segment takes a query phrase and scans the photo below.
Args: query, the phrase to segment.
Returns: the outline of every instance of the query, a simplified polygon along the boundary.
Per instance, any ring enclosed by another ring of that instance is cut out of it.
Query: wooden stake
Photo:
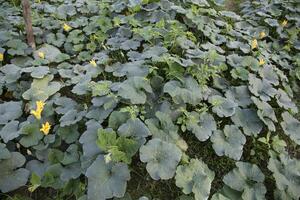
[[[31,14],[31,9],[30,5],[29,0],[22,0],[23,13],[23,17],[25,22],[25,26],[27,41],[29,46],[31,46],[35,51],[36,47],[34,37],[32,25]]]

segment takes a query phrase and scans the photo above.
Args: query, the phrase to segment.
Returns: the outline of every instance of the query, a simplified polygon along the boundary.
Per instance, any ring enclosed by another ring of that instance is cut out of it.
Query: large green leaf
[[[148,119],[146,120],[146,124],[148,125],[152,138],[158,138],[168,143],[172,143],[175,144],[181,149],[185,151],[187,149],[187,145],[185,141],[179,136],[178,132],[178,128],[173,122],[169,114],[163,112],[157,111],[155,114],[156,118]]]
[[[200,113],[200,114],[196,112],[192,111],[194,112],[189,113],[187,117],[186,124],[186,126],[187,130],[192,131],[193,134],[201,141],[206,141],[212,134],[216,129],[216,123],[212,115],[206,112]]]
[[[243,151],[243,146],[246,142],[246,138],[245,137],[236,125],[226,125],[223,131],[219,130],[214,131],[213,135],[210,138],[213,144],[213,147],[215,151],[218,156],[222,156],[225,155],[233,159],[238,160],[241,158]]]
[[[285,134],[289,136],[295,143],[300,145],[300,122],[295,118],[287,112],[283,112],[285,113],[282,113],[283,122],[280,123],[282,128],[283,128]]]
[[[29,172],[27,169],[21,168],[24,164],[26,160],[24,156],[21,153],[17,152],[12,152],[10,158],[2,160],[0,160],[0,169],[1,167],[0,174],[0,190],[5,193],[8,192],[12,191],[19,188],[19,187],[24,186],[27,182],[29,176]]]
[[[42,138],[43,138],[43,134],[40,130],[39,125],[36,123],[27,123],[23,125],[20,131],[21,131],[21,136],[22,136],[20,140],[20,144],[24,146],[24,147],[28,147],[32,146],[37,145]]]
[[[256,78],[256,76],[252,74],[250,74],[249,77],[249,89],[254,95],[259,97],[261,100],[265,101],[269,101],[272,99],[270,98],[276,96],[277,90],[273,88],[270,82],[264,79],[262,80],[258,78]]]
[[[126,123],[122,124],[118,129],[118,133],[119,135],[129,137],[129,136],[137,138],[144,138],[150,135],[150,132],[146,125],[139,119],[137,118],[133,119],[128,119]]]
[[[273,177],[275,178],[277,189],[277,191],[275,191],[275,196],[279,196],[286,197],[290,199],[295,199],[295,200],[300,198],[300,192],[299,190],[300,184],[299,180],[300,164],[299,160],[291,158],[285,152],[284,154],[280,154],[278,157],[273,154],[271,154],[271,158],[269,160],[268,165],[268,169],[273,172]],[[276,198],[279,199],[281,198]]]
[[[58,48],[48,44],[45,44],[45,45],[37,50],[36,51],[34,55],[36,59],[39,58],[38,53],[40,52],[44,53],[45,59],[49,60],[51,62],[56,62],[58,58],[58,57],[61,53],[61,52]]]
[[[131,158],[138,150],[139,145],[135,140],[121,136],[117,138],[117,136],[116,132],[111,129],[104,129],[100,128],[99,130],[98,128],[98,137],[97,144],[101,150],[105,151],[105,152],[109,153],[108,156],[111,156],[112,160],[118,162],[122,161],[129,164],[131,162]]]
[[[182,154],[180,150],[176,145],[169,143],[163,141],[157,138],[151,140],[145,145],[140,148],[140,160],[143,162],[147,163],[146,168],[151,177],[155,180],[157,180],[161,179],[166,180],[171,178],[174,176],[176,168],[181,158]]]
[[[210,170],[206,164],[202,161],[197,159],[191,159],[189,163],[184,165],[181,165],[177,167],[175,179],[176,179],[176,186],[182,188],[183,193],[188,194],[193,193],[195,198],[195,200],[204,200],[209,198],[211,187],[212,181],[214,180],[215,174],[214,172]]]
[[[146,93],[152,93],[152,89],[150,85],[149,81],[142,77],[130,77],[122,83],[121,84],[118,90],[118,94],[122,97],[130,100],[132,104],[145,104],[147,96]]]
[[[223,181],[226,185],[235,190],[238,191],[242,192],[242,196],[241,196],[243,200],[252,200],[265,199],[266,189],[266,188],[263,183],[264,183],[265,176],[257,166],[257,165],[244,162],[237,162],[236,165],[237,168],[234,169],[224,176]]]
[[[206,98],[207,98],[207,94],[209,93],[209,90],[200,87],[196,80],[191,77],[187,77],[181,82],[172,80],[172,81],[167,82],[164,86],[164,92],[169,94],[172,98],[174,102],[178,104],[183,103],[188,103],[193,105],[197,105],[202,100]]]
[[[18,118],[22,115],[22,102],[8,101],[10,102],[1,103],[0,106],[0,124],[5,124],[12,120],[14,120]]]
[[[236,111],[235,116],[234,114],[231,118],[232,120],[235,124],[236,125],[242,128],[243,128],[244,133],[249,136],[252,135],[256,136],[258,134],[262,131],[263,125],[262,121],[261,121],[256,112],[254,109],[243,109],[237,108]]]
[[[214,95],[209,98],[209,102],[212,104],[213,108],[212,107],[213,112],[214,112],[220,117],[228,117],[234,115],[236,107],[238,106],[233,100],[225,98],[221,96],[217,95]]]
[[[104,200],[115,197],[123,197],[126,190],[127,182],[130,178],[130,173],[127,165],[123,163],[113,163],[115,162],[106,163],[103,156],[101,155],[97,157],[97,158],[87,170],[85,175],[87,176],[88,180],[88,200]]]
[[[11,154],[8,149],[7,149],[5,144],[1,143],[0,144],[0,160],[7,159],[9,159],[11,156]]]
[[[267,124],[267,126],[270,131],[274,131],[276,130],[274,122],[277,122],[277,119],[273,108],[266,102],[262,101],[255,97],[251,97],[251,98],[258,109],[257,112],[258,117],[263,121],[266,126]]]
[[[31,88],[27,90],[27,91],[22,94],[23,98],[27,100],[38,101],[38,100],[45,101],[51,96],[61,89],[61,85],[59,82],[53,81],[52,81],[54,77],[53,75],[48,75],[41,79],[34,79],[32,83],[31,84]]]
[[[5,143],[6,143],[11,140],[19,136],[20,133],[19,132],[18,128],[19,122],[17,121],[11,121],[8,123],[1,129],[0,134],[1,137]]]

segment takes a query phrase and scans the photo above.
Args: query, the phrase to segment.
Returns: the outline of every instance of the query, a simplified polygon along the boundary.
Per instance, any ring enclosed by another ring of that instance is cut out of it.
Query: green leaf
[[[25,43],[19,39],[11,39],[13,40],[9,40],[6,44],[7,47],[9,47],[8,52],[8,54],[13,55],[11,56],[18,55],[24,55],[25,53],[26,48],[28,47],[26,43]]]
[[[108,151],[112,146],[116,146],[117,144],[117,136],[115,132],[111,129],[104,129],[100,128],[99,130],[98,128],[98,137],[97,144],[101,150],[102,149],[104,151]]]
[[[0,160],[7,159],[9,159],[11,156],[11,154],[8,149],[7,149],[5,144],[1,143],[0,144]]]
[[[236,125],[239,127],[243,128],[244,133],[249,136],[253,135],[255,136],[259,134],[262,130],[263,128],[263,124],[259,117],[258,116],[256,110],[252,109],[243,109],[237,108],[236,111],[235,116],[234,114],[231,118],[235,125]]]
[[[40,52],[44,53],[45,59],[49,61],[50,62],[57,62],[58,57],[62,54],[60,50],[58,48],[48,44],[44,44],[43,46],[34,52],[34,55],[35,59],[39,59],[39,57],[38,53]]]
[[[122,83],[121,84],[118,90],[118,95],[119,95],[123,98],[128,99],[130,100],[132,104],[145,104],[147,96],[146,93],[152,93],[152,89],[150,85],[149,81],[142,77],[130,77]]]
[[[18,80],[21,76],[21,68],[13,64],[7,64],[0,68],[0,71],[3,72],[5,76],[4,76],[3,80],[8,84],[13,83],[18,81]]]
[[[254,164],[252,164],[244,162],[237,162],[236,164],[237,168],[234,169],[224,176],[223,181],[226,185],[235,190],[238,191],[242,192],[242,200],[257,199],[265,199],[266,189],[266,188],[263,183],[264,183],[265,176],[264,175],[258,167]]]
[[[20,133],[18,129],[19,122],[17,121],[11,121],[8,123],[1,129],[0,134],[1,137],[5,143],[6,143],[11,140],[13,140],[13,139],[18,137]]]
[[[90,87],[92,90],[92,94],[93,98],[95,96],[103,96],[109,94],[110,90],[110,87],[112,83],[111,81],[101,81],[97,82],[92,82],[90,83]]]
[[[244,85],[240,85],[242,86],[232,87],[230,87],[229,90],[226,91],[225,96],[230,99],[231,99],[241,107],[245,107],[249,106],[252,102],[251,97],[249,93],[248,87]]]
[[[147,163],[146,168],[151,177],[155,180],[160,180],[158,179],[166,180],[171,178],[174,176],[176,168],[181,158],[182,154],[180,150],[176,145],[162,141],[162,140],[156,138],[151,140],[145,145],[140,148],[140,160],[145,163]]]
[[[60,83],[55,81],[51,82],[51,80],[55,77],[52,75],[48,75],[41,79],[34,79],[32,83],[31,84],[31,88],[24,92],[22,96],[23,96],[24,99],[34,101],[39,101],[37,100],[45,101],[51,96],[60,90],[61,86],[61,84]]]
[[[199,141],[206,141],[212,134],[216,129],[216,123],[212,115],[206,112],[200,113],[200,114],[196,112],[193,111],[188,114],[186,122],[186,126],[187,130],[192,131],[193,135],[194,133],[195,135]]]
[[[278,156],[278,158],[274,155],[271,154],[271,158],[269,160],[268,165],[268,169],[273,173],[273,177],[275,178],[277,189],[277,191],[275,191],[275,196],[279,196],[281,195],[287,197],[291,199],[299,199],[300,197],[300,193],[299,189],[300,185],[299,180],[300,165],[300,161],[296,159],[290,158],[288,154],[287,153],[283,153]]]
[[[236,107],[238,106],[235,102],[230,99],[228,99],[218,95],[214,95],[210,97],[209,98],[209,103],[211,103],[213,107],[212,110],[215,113],[220,117],[228,117],[234,115]]]
[[[283,129],[285,134],[289,136],[296,144],[300,145],[300,134],[299,136],[300,130],[300,122],[295,118],[287,112],[283,112],[285,113],[282,113],[283,122],[280,123],[282,128]]]
[[[62,139],[63,140],[67,143],[69,144],[74,142],[77,141],[77,140],[79,136],[78,127],[77,125],[72,125],[74,126],[70,126],[60,127],[58,128],[57,133]]]
[[[94,120],[91,120],[86,123],[86,131],[80,136],[79,141],[81,143],[83,151],[83,156],[87,157],[91,157],[96,155],[100,153],[101,151],[95,141],[97,141],[97,130],[102,127],[101,126],[98,122]]]
[[[112,162],[106,163],[103,156],[101,154],[87,170],[85,175],[88,179],[88,200],[103,200],[115,197],[123,197],[126,190],[127,182],[130,178],[130,173],[127,165],[123,163],[116,163]]]
[[[267,102],[261,101],[259,99],[252,96],[251,98],[258,109],[257,112],[258,117],[263,121],[266,126],[267,124],[268,129],[271,131],[275,131],[276,129],[274,123],[275,122],[277,122],[277,119],[273,108]]]
[[[133,119],[128,119],[126,123],[122,124],[118,129],[118,134],[121,136],[129,137],[130,136],[140,139],[138,138],[144,138],[150,135],[150,132],[146,125],[139,119],[137,118]]]
[[[112,155],[111,156],[112,160],[118,162],[122,161],[126,163],[131,163],[131,158],[137,151],[139,146],[137,142],[135,140],[127,138],[124,136],[117,137],[116,132],[111,129],[99,129],[98,132],[98,137],[97,144],[101,150],[105,151],[106,152],[110,154],[108,156]]]
[[[249,89],[253,94],[261,99],[261,100],[266,101],[270,101],[271,99],[271,97],[273,97],[277,94],[277,90],[276,89],[272,87],[271,83],[264,79],[262,80],[258,78],[256,78],[256,76],[252,74],[250,74],[249,77]]]
[[[210,91],[206,89],[201,88],[197,81],[191,77],[188,77],[184,79],[182,83],[178,81],[172,81],[174,80],[167,82],[164,86],[164,92],[169,94],[172,98],[175,103],[177,104],[184,103],[188,103],[194,105],[195,105],[199,104],[201,100],[205,99]]]
[[[26,160],[24,156],[18,152],[12,152],[10,158],[4,160],[0,160],[0,169],[1,167],[0,174],[0,190],[4,193],[12,191],[19,188],[19,187],[24,186],[27,182],[29,176],[29,172],[27,169],[21,168],[24,164]]]
[[[113,111],[110,115],[108,122],[109,125],[107,125],[111,128],[112,128],[116,130],[130,118],[130,114],[127,112]]]
[[[176,179],[176,186],[181,187],[184,194],[188,194],[193,193],[195,198],[195,200],[205,200],[209,198],[211,187],[212,181],[214,180],[215,174],[214,172],[210,170],[206,164],[202,161],[197,159],[191,159],[189,163],[185,165],[181,165],[177,167],[175,179]]]
[[[19,142],[22,146],[27,147],[33,146],[38,144],[39,142],[43,137],[43,133],[41,131],[40,133],[40,128],[38,124],[36,123],[25,123],[21,128],[21,135],[22,137]]]
[[[218,156],[222,156],[224,155],[236,160],[238,160],[241,158],[243,151],[243,146],[246,142],[246,138],[245,137],[236,125],[226,125],[223,131],[218,130],[214,131],[213,135],[210,138],[213,144],[213,148]]]
[[[177,145],[180,149],[184,151],[187,150],[187,145],[185,141],[179,136],[178,132],[178,128],[173,122],[169,114],[158,111],[155,113],[156,118],[146,120],[146,124],[148,125],[151,135],[152,133],[152,138],[157,138],[168,143],[172,143]]]
[[[276,95],[276,99],[279,106],[287,110],[290,109],[293,113],[297,113],[298,111],[298,107],[296,105],[284,90],[280,89],[278,89],[278,91]]]
[[[8,101],[9,102],[1,103],[0,106],[0,124],[7,124],[9,121],[14,120],[18,118],[22,115],[22,102]]]
[[[37,175],[37,174],[33,172],[31,175],[30,181],[31,185],[28,189],[30,192],[34,192],[41,184],[41,177]]]

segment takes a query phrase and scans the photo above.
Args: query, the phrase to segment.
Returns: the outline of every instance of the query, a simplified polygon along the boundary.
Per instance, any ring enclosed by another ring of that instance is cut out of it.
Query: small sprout
[[[63,25],[63,29],[67,32],[71,30],[72,28],[72,27],[65,23]]]
[[[111,157],[111,153],[107,153],[109,154],[104,155],[104,159],[106,164],[109,164],[107,163],[111,162],[112,158]]]
[[[263,39],[266,35],[267,34],[263,31],[261,32],[260,33],[260,39]]]
[[[94,59],[89,62],[93,67],[94,67],[98,66],[97,65],[96,61]]]
[[[38,56],[42,59],[46,58],[45,57],[45,53],[43,52],[38,52]]]
[[[259,61],[259,65],[261,66],[265,64],[265,60],[262,58],[260,58]]]
[[[0,53],[0,61],[1,63],[4,59],[4,54],[2,53]]]
[[[252,50],[257,48],[258,47],[258,43],[256,39],[255,39],[253,40],[252,40],[251,44],[251,48]]]
[[[287,25],[288,21],[286,19],[281,23],[282,27],[288,26]]]
[[[42,128],[39,130],[45,134],[43,135],[48,135],[51,127],[52,126],[48,123],[50,122],[45,122],[47,123],[42,124]]]

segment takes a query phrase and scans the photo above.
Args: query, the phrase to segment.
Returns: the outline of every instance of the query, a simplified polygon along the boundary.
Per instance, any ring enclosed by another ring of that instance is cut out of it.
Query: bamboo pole
[[[35,51],[36,47],[34,37],[32,25],[31,14],[31,9],[29,0],[22,0],[23,13],[23,17],[25,22],[25,26],[27,41],[28,45],[31,46]]]

